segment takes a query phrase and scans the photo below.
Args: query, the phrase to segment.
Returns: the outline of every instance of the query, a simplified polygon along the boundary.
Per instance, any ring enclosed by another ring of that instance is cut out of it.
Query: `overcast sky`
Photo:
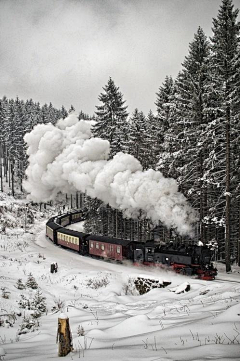
[[[42,104],[52,102],[56,108],[64,105],[68,110],[71,104],[78,110],[91,114],[95,111],[95,106],[100,104],[97,98],[111,76],[123,94],[130,113],[136,108],[146,113],[151,109],[155,111],[156,92],[168,74],[175,77],[181,69],[181,64],[188,51],[188,47],[198,27],[202,27],[207,36],[211,36],[212,18],[217,16],[221,0],[0,0],[0,97],[5,95],[9,98],[34,99]],[[240,8],[240,0],[233,0],[235,7]]]

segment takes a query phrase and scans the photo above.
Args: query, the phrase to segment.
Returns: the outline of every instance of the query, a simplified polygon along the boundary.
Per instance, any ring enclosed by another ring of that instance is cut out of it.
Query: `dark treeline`
[[[226,271],[231,270],[230,259],[239,256],[240,224],[240,54],[240,26],[238,20],[238,9],[234,8],[232,0],[222,0],[217,16],[213,21],[212,36],[208,39],[203,30],[199,26],[189,46],[189,51],[182,64],[181,70],[175,80],[170,76],[166,76],[156,95],[156,114],[151,111],[146,115],[137,108],[130,116],[122,94],[111,77],[99,97],[100,105],[96,106],[96,122],[92,129],[93,136],[109,140],[111,147],[110,158],[120,151],[130,153],[139,160],[145,170],[151,168],[161,171],[165,176],[175,178],[179,185],[179,189],[187,198],[192,206],[199,211],[198,238],[205,244],[218,243],[218,259],[226,259]],[[0,102],[0,136],[1,152],[4,163],[4,174],[10,185],[14,175],[22,180],[27,163],[26,151],[23,139],[24,134],[32,129],[35,124],[52,122],[54,125],[59,118],[66,117],[68,113],[64,108],[57,110],[51,104],[42,106],[32,101],[8,100],[4,97]],[[108,234],[116,237],[137,238],[143,240],[152,238],[150,221],[140,219],[136,221],[123,219],[121,212],[112,209],[98,200],[87,199],[86,203],[92,215],[86,223],[86,229],[94,233]],[[158,236],[164,241],[174,235],[174,230],[168,230],[161,225],[158,228]],[[88,119],[89,116],[81,112],[78,119]]]

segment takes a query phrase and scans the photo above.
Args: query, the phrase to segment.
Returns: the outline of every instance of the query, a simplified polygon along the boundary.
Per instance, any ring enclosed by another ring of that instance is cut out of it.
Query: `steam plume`
[[[179,192],[177,182],[171,178],[165,178],[161,172],[152,170],[143,171],[140,162],[129,154],[117,153],[112,160],[108,160],[110,146],[108,141],[97,138],[91,138],[91,128],[92,122],[78,120],[76,114],[70,114],[66,119],[58,121],[56,126],[49,124],[45,125],[41,124],[36,126],[31,132],[25,135],[25,140],[28,146],[29,165],[26,171],[27,179],[24,184],[25,189],[29,193],[28,198],[37,202],[44,202],[54,199],[59,192],[70,194],[77,191],[81,191],[94,198],[96,197],[112,207],[121,210],[126,217],[137,218],[140,213],[156,223],[160,220],[168,227],[175,227],[180,234],[190,234],[192,225],[196,220],[196,213],[189,205],[184,195]]]

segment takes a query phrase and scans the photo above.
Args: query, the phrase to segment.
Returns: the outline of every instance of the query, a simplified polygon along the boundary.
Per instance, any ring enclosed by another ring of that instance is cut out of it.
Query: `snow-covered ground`
[[[41,218],[37,213],[35,224],[24,232],[24,228],[16,228],[10,233],[0,235],[0,285],[1,289],[0,298],[0,352],[5,351],[4,360],[34,361],[58,359],[58,347],[56,341],[58,317],[62,311],[68,316],[72,333],[74,350],[64,359],[69,360],[83,359],[87,361],[105,360],[128,361],[207,360],[240,360],[240,297],[239,268],[235,266],[233,274],[225,274],[224,265],[218,264],[219,274],[216,280],[209,282],[174,274],[172,271],[147,268],[136,268],[129,264],[122,265],[81,256],[71,251],[65,250],[52,244],[45,236],[45,224],[48,214]],[[35,319],[35,325],[27,330],[23,323],[25,317],[25,326],[29,323],[29,315],[34,313],[32,305],[38,291],[27,287],[23,289],[17,288],[17,282],[20,278],[24,287],[31,273],[35,279],[42,296],[46,298],[47,311],[42,313],[41,317]],[[165,288],[154,289],[140,296],[134,287],[133,281],[138,275],[172,283]],[[59,268],[57,273],[50,273],[50,264],[57,261]],[[180,293],[188,282],[191,291]],[[85,336],[79,336],[79,329],[84,329]],[[73,227],[83,227],[79,224]],[[29,305],[32,310],[28,310]]]

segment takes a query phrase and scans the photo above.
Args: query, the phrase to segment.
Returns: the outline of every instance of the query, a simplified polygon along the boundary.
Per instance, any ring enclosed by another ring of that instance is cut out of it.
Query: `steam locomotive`
[[[75,251],[84,256],[88,256],[122,262],[129,259],[135,265],[142,265],[162,267],[172,267],[175,272],[187,275],[197,275],[200,279],[209,280],[213,280],[217,274],[217,269],[213,267],[212,260],[213,254],[210,248],[206,246],[188,245],[175,245],[171,243],[167,245],[157,245],[152,241],[144,242],[140,242],[123,239],[113,238],[107,236],[93,235],[64,228],[71,224],[85,220],[87,216],[87,209],[83,209],[69,212],[55,217],[50,218],[46,224],[46,236],[55,244]]]

